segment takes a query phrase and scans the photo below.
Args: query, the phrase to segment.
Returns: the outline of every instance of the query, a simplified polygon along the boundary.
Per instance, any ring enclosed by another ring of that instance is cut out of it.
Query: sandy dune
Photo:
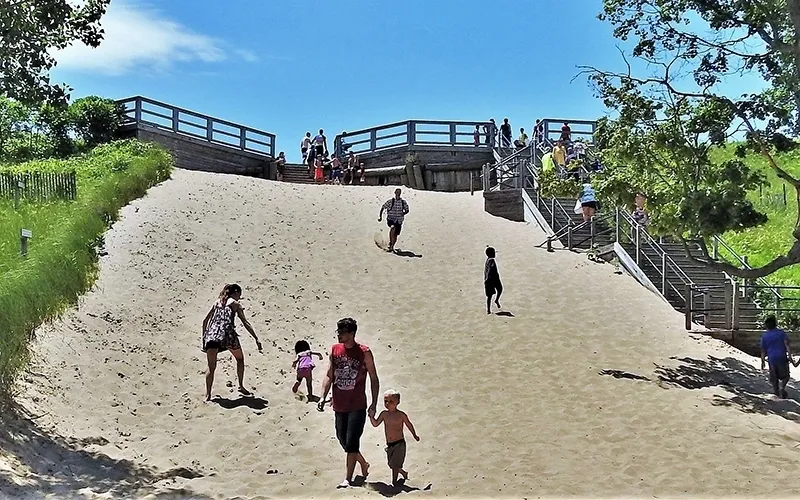
[[[304,337],[324,351],[333,340],[336,319],[351,315],[359,321],[359,339],[373,348],[383,389],[396,388],[423,441],[409,443],[407,465],[411,478],[401,495],[462,497],[791,495],[800,492],[796,463],[800,459],[797,390],[788,401],[774,401],[754,360],[719,342],[683,331],[681,316],[626,276],[615,275],[612,265],[593,264],[582,255],[534,248],[544,237],[539,229],[484,214],[480,195],[406,192],[412,210],[397,247],[421,258],[381,253],[372,242],[380,203],[391,196],[392,188],[303,186],[178,170],[173,178],[124,210],[122,220],[108,233],[98,286],[60,321],[38,331],[35,361],[22,386],[19,411],[29,419],[6,417],[0,436],[0,494],[7,496],[149,497],[179,495],[219,498],[390,496],[382,430],[368,427],[361,445],[373,469],[365,487],[334,491],[343,474],[343,454],[333,436],[333,416],[291,393],[294,340]],[[242,401],[227,384],[236,377],[230,355],[222,356],[214,393],[222,397],[219,403],[204,404],[200,321],[224,283],[236,281],[244,287],[244,306],[265,347],[262,355],[240,327],[248,365],[246,381],[257,397]],[[512,316],[485,315],[482,285],[483,249],[495,245],[506,292],[502,304]],[[318,388],[323,369],[314,372]]]

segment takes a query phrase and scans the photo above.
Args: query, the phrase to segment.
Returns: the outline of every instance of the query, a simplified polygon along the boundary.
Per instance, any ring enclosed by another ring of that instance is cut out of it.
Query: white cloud
[[[222,40],[195,32],[183,25],[164,17],[160,12],[126,0],[113,0],[101,22],[105,33],[103,42],[95,49],[76,43],[53,54],[58,62],[57,68],[64,70],[117,76],[128,73],[135,69],[144,68],[164,71],[176,62],[195,62],[212,63],[222,61],[233,55],[248,62],[258,61],[257,55],[251,51],[242,49],[233,50]]]
[[[237,55],[247,62],[257,62],[259,59],[258,55],[254,52],[250,50],[243,49],[239,49],[235,51]]]

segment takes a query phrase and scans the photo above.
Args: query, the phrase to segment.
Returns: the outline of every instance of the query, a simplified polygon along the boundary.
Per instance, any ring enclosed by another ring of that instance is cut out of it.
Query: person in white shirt
[[[395,196],[382,205],[380,212],[378,221],[382,222],[383,212],[387,211],[387,225],[390,227],[388,252],[394,252],[394,248],[398,237],[401,232],[404,220],[404,216],[409,213],[409,208],[407,202],[401,198],[401,188],[395,189]]]
[[[313,138],[313,143],[317,157],[318,156],[328,155],[327,139],[324,133],[323,129],[320,129],[318,135]]]
[[[301,141],[301,152],[304,165],[308,158],[308,152],[312,141],[310,132],[307,132],[305,136]]]

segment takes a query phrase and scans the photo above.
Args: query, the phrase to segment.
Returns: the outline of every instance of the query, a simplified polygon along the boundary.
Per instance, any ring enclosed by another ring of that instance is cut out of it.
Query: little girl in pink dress
[[[296,341],[295,349],[296,357],[291,366],[297,370],[297,378],[292,390],[295,394],[304,378],[307,384],[307,396],[309,400],[313,399],[312,378],[312,372],[315,365],[313,361],[313,356],[318,356],[321,361],[323,357],[321,353],[312,351],[308,342],[304,340]]]

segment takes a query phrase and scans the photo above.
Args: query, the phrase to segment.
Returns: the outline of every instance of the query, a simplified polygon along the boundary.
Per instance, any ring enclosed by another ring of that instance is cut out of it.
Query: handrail
[[[523,148],[517,149],[511,154],[507,156],[503,157],[500,153],[499,149],[512,149],[510,148],[494,148],[493,152],[495,157],[499,161],[508,162],[522,157],[530,151],[531,145],[529,144]]]
[[[685,273],[656,241],[652,237],[646,229],[642,228],[632,217],[628,212],[618,209],[618,213],[631,225],[635,225],[642,229],[639,233],[644,235],[645,240],[652,249],[663,258],[666,258],[669,263],[679,272],[679,277],[681,277],[685,284],[692,284],[693,280]]]
[[[594,219],[595,223],[604,221],[609,225],[616,228],[616,245],[620,245],[624,238],[636,246],[635,265],[643,264],[651,267],[657,277],[661,277],[660,292],[666,299],[669,292],[682,302],[687,321],[686,328],[691,330],[691,323],[701,314],[701,323],[711,328],[721,326],[717,322],[723,317],[726,329],[738,330],[742,297],[748,297],[748,290],[768,289],[775,299],[773,304],[753,304],[761,310],[793,313],[800,312],[800,308],[787,307],[784,302],[788,299],[779,292],[783,289],[800,291],[800,287],[781,287],[768,284],[764,279],[745,281],[741,286],[726,274],[729,282],[724,285],[698,285],[652,236],[647,230],[636,222],[628,211],[618,207],[615,211],[616,220],[609,224],[607,214],[597,214]],[[532,180],[525,179],[523,186],[534,188],[531,200],[538,210],[547,210],[536,221],[549,227],[547,241],[549,251],[552,240],[563,240],[566,234],[569,247],[577,246],[608,232],[608,227],[597,232],[593,226],[590,236],[582,235],[583,241],[572,240],[572,232],[586,227],[591,222],[573,223],[574,219],[558,198],[552,198],[548,202],[541,198],[539,191],[538,176],[535,164],[531,162],[527,166],[526,173]],[[714,237],[715,257],[720,246],[744,267],[749,267],[747,261],[736,253],[730,246],[719,237]],[[724,306],[714,307],[708,306],[715,293],[724,295]],[[552,142],[545,136],[539,144],[534,144],[535,152],[544,150]],[[697,309],[695,298],[699,293],[703,298],[703,305]],[[719,315],[711,315],[715,311],[725,311]],[[740,298],[738,292],[744,292]],[[643,247],[651,250],[642,251]],[[590,150],[587,146],[587,157]]]
[[[493,148],[492,152],[496,163],[484,167],[480,176],[483,180],[484,191],[493,191],[504,187],[515,188],[524,188],[525,173],[530,164],[530,159],[526,156],[526,152],[530,146],[526,146],[505,157],[501,155],[500,149],[508,149],[506,148]],[[507,184],[510,179],[516,179],[512,186]],[[494,173],[494,182],[492,182],[492,173]]]
[[[414,145],[445,146],[453,147],[458,146],[482,149],[493,148],[493,138],[486,142],[485,127],[489,128],[491,135],[496,127],[489,122],[464,121],[422,120],[408,120],[337,134],[334,140],[335,151],[344,151],[343,145],[347,145],[347,149],[356,153],[370,153],[389,149]],[[479,142],[475,145],[474,138],[475,126],[479,127]],[[435,128],[443,126],[447,129],[440,130]],[[398,129],[391,133],[380,134],[382,132],[390,132],[394,129]]]
[[[746,260],[741,256],[719,236],[715,235],[712,239],[712,243],[714,246],[714,258],[718,259],[718,247],[722,246],[726,251],[730,253],[733,258],[738,261],[738,265],[740,265],[745,269],[753,269]],[[784,298],[775,285],[772,285],[763,278],[757,278],[756,281],[758,284],[766,289],[769,289],[771,294],[778,300],[782,300]]]
[[[124,123],[143,124],[177,134],[189,136],[224,146],[260,155],[275,157],[275,143],[276,135],[274,134],[213,117],[141,96],[135,96],[116,101],[117,104],[124,107]],[[153,110],[146,108],[145,103],[163,110]],[[226,127],[231,130],[222,129],[217,126]],[[196,121],[188,118],[199,119],[200,123]],[[169,114],[164,114],[163,109]]]
[[[597,127],[597,122],[590,120],[574,120],[564,119],[544,118],[539,120],[544,130],[544,138],[550,139],[551,135],[556,135],[560,136],[561,132],[561,124],[568,123],[571,125],[584,126],[589,125],[591,130],[587,131],[581,129],[575,130],[571,130],[571,136],[587,136],[590,138],[589,143],[593,142],[593,137]],[[555,128],[550,127],[555,123]]]

